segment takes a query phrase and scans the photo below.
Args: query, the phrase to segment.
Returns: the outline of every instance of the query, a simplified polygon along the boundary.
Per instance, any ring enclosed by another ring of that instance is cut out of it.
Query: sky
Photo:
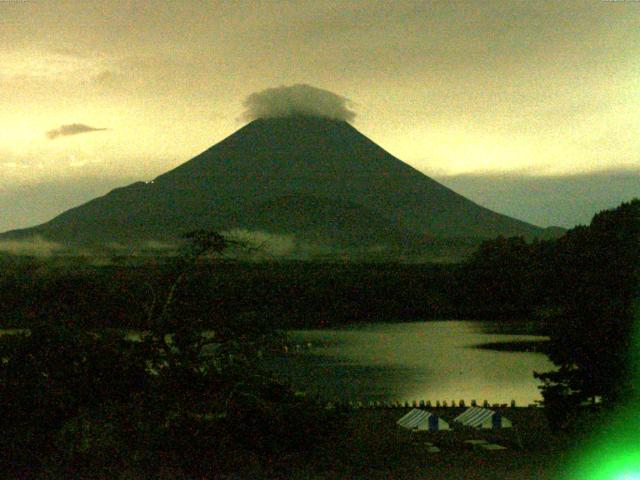
[[[18,0],[0,2],[0,231],[40,223],[71,207],[136,180],[148,180],[186,161],[246,124],[245,102],[253,93],[284,85],[309,84],[349,99],[355,127],[400,159],[482,205],[543,226],[587,223],[594,212],[640,195],[640,1],[539,1],[535,0],[447,1],[217,1],[183,0],[117,1]]]

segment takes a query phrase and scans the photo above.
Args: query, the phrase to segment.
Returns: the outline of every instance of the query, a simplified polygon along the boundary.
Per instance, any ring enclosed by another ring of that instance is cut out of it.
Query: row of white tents
[[[512,422],[499,413],[489,409],[477,407],[470,407],[452,421],[462,425],[479,429],[489,429],[512,428]],[[396,422],[400,426],[409,430],[426,431],[439,431],[451,429],[448,423],[438,416],[428,411],[417,409],[413,409]]]

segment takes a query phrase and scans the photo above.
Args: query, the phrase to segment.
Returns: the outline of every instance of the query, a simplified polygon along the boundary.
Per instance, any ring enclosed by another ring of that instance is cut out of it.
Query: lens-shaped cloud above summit
[[[287,117],[303,115],[320,117],[350,122],[354,120],[356,115],[350,108],[351,103],[349,99],[327,90],[314,87],[307,84],[294,84],[296,85],[271,88],[250,94],[243,103],[246,109],[243,116],[248,120],[253,120],[259,118],[270,118]]]
[[[60,136],[68,136],[97,131],[101,131],[108,130],[107,128],[97,128],[85,124],[75,123],[73,124],[68,124],[62,125],[58,128],[50,130],[46,132],[46,136],[50,139],[54,139]]]

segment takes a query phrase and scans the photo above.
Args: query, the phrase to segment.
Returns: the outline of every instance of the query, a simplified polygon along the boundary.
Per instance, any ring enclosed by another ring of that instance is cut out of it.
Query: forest
[[[539,317],[553,302],[554,287],[546,281],[547,289],[540,289],[539,278],[552,271],[536,250],[547,247],[546,243],[531,245],[519,237],[486,242],[468,262],[460,264],[405,264],[397,262],[374,263],[333,261],[272,261],[252,262],[223,258],[204,260],[195,265],[176,295],[173,312],[187,323],[196,317],[213,327],[224,319],[250,316],[277,328],[314,327],[359,322],[497,318],[514,321]],[[176,257],[160,257],[137,259],[120,264],[96,265],[74,258],[37,258],[6,256],[1,259],[0,289],[4,300],[0,306],[0,314],[4,327],[25,328],[34,322],[71,324],[94,328],[143,328],[146,305],[166,292],[175,270]]]

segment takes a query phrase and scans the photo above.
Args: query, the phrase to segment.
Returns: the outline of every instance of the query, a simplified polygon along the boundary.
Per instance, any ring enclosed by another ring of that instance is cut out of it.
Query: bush
[[[0,448],[2,452],[0,467],[11,466],[19,468],[25,463],[32,465],[35,452],[48,452],[53,444],[53,435],[82,409],[104,402],[124,402],[148,389],[149,377],[136,351],[135,345],[125,341],[122,334],[107,332],[99,334],[61,327],[51,328],[44,325],[32,329],[30,333],[0,337],[0,411],[7,412],[0,416]]]

